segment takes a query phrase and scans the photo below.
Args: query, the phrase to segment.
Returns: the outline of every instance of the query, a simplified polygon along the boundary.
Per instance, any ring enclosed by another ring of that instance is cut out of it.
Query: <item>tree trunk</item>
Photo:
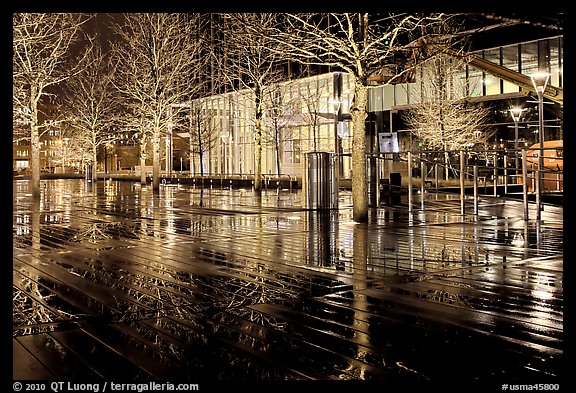
[[[193,157],[194,157],[193,151],[192,138],[192,127],[190,127],[189,147],[189,154],[188,152],[189,160],[189,170],[191,178],[193,176],[194,176],[195,173],[194,168],[194,161]]]
[[[255,164],[254,167],[254,188],[256,191],[260,191],[262,187],[262,140],[261,119],[257,119],[254,138],[255,138],[254,155]]]
[[[277,171],[277,175],[280,176],[281,172],[280,153],[280,143],[278,137],[278,135],[275,141],[276,153],[276,161]]]
[[[31,113],[30,121],[31,129],[31,182],[33,199],[40,199],[40,148],[38,124],[38,113],[37,102],[34,98],[36,94],[36,90],[32,88],[31,93],[30,107]]]
[[[141,167],[140,175],[140,184],[144,187],[147,183],[145,168],[145,162],[146,164],[145,156],[141,150],[140,163],[140,169]]]
[[[202,136],[200,122],[199,120],[197,123],[197,129],[198,145],[199,165],[200,172],[200,176],[204,176],[203,163],[203,149],[204,149],[202,141]]]
[[[202,177],[204,176],[203,161],[203,157],[202,148],[200,148],[199,151],[199,162],[200,176]]]
[[[32,125],[31,142],[31,180],[33,199],[40,199],[40,157],[39,134],[38,129],[36,125]]]
[[[354,101],[352,109],[353,136],[352,145],[352,191],[353,213],[353,220],[357,222],[366,222],[368,218],[368,205],[367,186],[366,163],[366,143],[365,120],[367,116],[366,108],[368,92],[367,87],[357,80]]]
[[[153,134],[153,192],[159,192],[159,188],[160,181],[159,183],[160,171],[160,132],[157,126]]]
[[[447,150],[446,149],[446,145],[444,145],[444,155],[445,173],[445,180],[448,181],[449,179],[449,171],[450,163],[449,154]]]
[[[262,101],[260,96],[261,92],[258,88],[255,92],[256,97],[255,100],[255,106],[256,110],[255,117],[254,145],[254,188],[256,191],[260,191],[262,187],[262,131],[263,127],[262,120],[263,116],[262,105]]]
[[[92,163],[93,161],[92,170],[92,183],[95,184],[97,180],[97,171],[96,167],[97,159],[97,152],[96,147],[93,148],[93,152]]]
[[[312,125],[313,135],[313,151],[316,152],[318,151],[317,147],[316,136],[316,124],[314,124]]]

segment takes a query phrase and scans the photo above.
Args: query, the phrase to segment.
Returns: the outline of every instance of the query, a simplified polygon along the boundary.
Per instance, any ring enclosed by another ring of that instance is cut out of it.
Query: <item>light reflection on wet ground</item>
[[[81,180],[45,180],[40,203],[33,204],[27,181],[14,181],[13,258],[14,379],[64,379],[72,376],[144,380],[183,379],[189,381],[373,380],[395,382],[438,381],[448,377],[485,383],[559,380],[563,350],[563,208],[546,206],[540,222],[522,220],[522,204],[493,198],[482,198],[478,216],[472,214],[472,202],[467,200],[467,215],[461,216],[459,196],[431,194],[409,214],[406,203],[372,209],[368,225],[353,223],[350,193],[341,191],[339,211],[308,211],[301,208],[301,191],[267,190],[258,195],[249,189],[202,189],[178,185],[163,185],[155,197],[150,186],[127,182],[101,181],[93,186]]]

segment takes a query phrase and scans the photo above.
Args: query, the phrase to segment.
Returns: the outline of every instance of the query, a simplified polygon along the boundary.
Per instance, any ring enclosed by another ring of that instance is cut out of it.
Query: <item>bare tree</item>
[[[70,13],[14,13],[13,18],[13,109],[19,111],[21,121],[25,121],[30,130],[31,159],[30,163],[32,175],[32,193],[34,198],[40,198],[40,141],[41,127],[38,122],[39,103],[44,99],[49,98],[50,90],[82,69],[82,63],[69,63],[72,53],[71,47],[79,41],[79,33],[83,25],[89,19],[85,15]]]
[[[265,124],[265,131],[263,138],[265,143],[273,146],[276,164],[276,174],[281,175],[281,164],[284,150],[283,145],[286,138],[285,131],[290,126],[296,104],[295,99],[290,96],[288,92],[288,84],[276,83],[269,85],[264,98]]]
[[[330,116],[334,116],[332,113],[322,112],[322,108],[326,108],[326,102],[322,102],[322,99],[327,97],[329,92],[326,84],[321,86],[317,84],[313,89],[310,84],[306,84],[306,90],[302,93],[301,98],[306,109],[302,114],[307,123],[312,131],[312,146],[313,152],[323,148],[320,145],[319,137],[320,126],[329,122],[332,124],[333,120],[329,120]],[[325,145],[326,150],[330,148]]]
[[[425,63],[422,67],[422,74],[420,88],[422,102],[413,106],[410,110],[403,113],[403,117],[409,128],[423,144],[427,149],[454,150],[459,150],[478,143],[486,143],[490,134],[487,124],[490,114],[489,108],[465,98],[452,76],[458,73],[461,62],[444,55],[437,55]]]
[[[124,100],[121,105],[122,107],[121,115],[118,119],[118,125],[128,132],[133,137],[131,138],[139,148],[138,154],[140,163],[140,181],[141,185],[146,185],[147,181],[146,165],[147,159],[151,156],[152,150],[151,142],[153,135],[153,122],[149,115],[142,111],[141,108],[146,108],[146,103],[143,101],[146,97],[142,96],[138,99]],[[119,72],[116,75],[114,84],[121,83],[122,77],[118,77]]]
[[[82,168],[84,168],[86,163],[91,163],[93,159],[93,155],[91,151],[91,140],[87,138],[87,134],[82,130],[72,126],[69,121],[67,122],[65,134],[67,138],[66,149],[66,156],[69,160],[73,160],[80,163]]]
[[[254,120],[254,189],[260,191],[262,187],[262,147],[264,128],[264,116],[265,112],[264,101],[268,87],[281,78],[279,71],[279,61],[283,60],[284,56],[269,49],[275,43],[266,37],[255,32],[254,27],[258,26],[262,28],[272,28],[276,22],[276,14],[259,13],[261,14],[222,14],[225,23],[224,44],[227,49],[227,56],[222,58],[223,63],[222,67],[227,70],[225,75],[233,86],[245,94],[253,106]]]
[[[97,160],[97,153],[100,147],[115,141],[118,135],[113,132],[119,112],[118,102],[112,84],[114,68],[107,55],[102,49],[101,45],[93,40],[89,40],[89,44],[86,48],[86,54],[82,57],[85,64],[81,72],[67,80],[64,92],[64,107],[70,120],[70,125],[76,129],[75,138],[79,140],[82,147],[89,153],[93,167],[92,174],[92,182],[97,180],[96,166]]]
[[[150,132],[153,149],[153,191],[159,191],[161,137],[165,134],[173,116],[177,116],[179,111],[185,109],[177,104],[187,101],[192,97],[199,86],[193,82],[193,75],[200,71],[196,68],[200,63],[196,55],[201,45],[201,39],[196,30],[198,16],[194,14],[140,13],[124,14],[124,20],[114,22],[113,29],[120,39],[113,47],[120,75],[117,87],[130,103],[141,127],[141,154],[145,152],[145,138]]]
[[[69,163],[73,161],[78,162],[82,154],[78,154],[77,147],[72,138],[74,137],[74,129],[70,127],[70,123],[65,112],[60,111],[55,119],[52,120],[53,124],[58,128],[58,133],[54,135],[53,140],[55,143],[54,150],[56,161],[59,161],[62,173],[66,173],[66,168],[69,168]]]
[[[366,146],[365,123],[367,107],[369,80],[373,75],[387,73],[386,81],[399,80],[408,70],[402,67],[397,68],[390,65],[399,63],[398,59],[413,51],[413,42],[415,38],[426,33],[427,26],[443,22],[443,15],[407,15],[349,14],[282,14],[274,24],[254,28],[271,42],[270,49],[279,54],[289,55],[294,60],[303,64],[331,66],[349,73],[354,78],[355,94],[351,109],[353,127],[352,156],[352,169],[353,219],[359,223],[368,220],[368,205],[366,171]]]
[[[216,121],[216,114],[208,108],[203,107],[202,102],[196,101],[191,104],[190,111],[190,153],[191,163],[193,162],[193,155],[198,154],[200,175],[204,177],[204,165],[205,154],[211,151],[216,145],[218,138],[218,129]],[[195,170],[193,165],[191,164],[191,172]]]

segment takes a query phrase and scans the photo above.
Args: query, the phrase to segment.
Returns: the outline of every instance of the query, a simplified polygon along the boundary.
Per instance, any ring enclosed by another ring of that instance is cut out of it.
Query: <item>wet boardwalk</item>
[[[167,381],[201,383],[305,381],[373,381],[379,384],[464,384],[466,391],[482,385],[501,392],[501,384],[563,383],[563,208],[546,205],[540,222],[522,220],[521,202],[485,197],[480,200],[478,217],[472,214],[472,199],[466,202],[467,215],[460,215],[459,195],[430,194],[409,213],[405,203],[372,209],[368,225],[353,223],[350,194],[342,190],[339,210],[324,212],[302,210],[300,190],[266,190],[259,196],[249,189],[200,189],[188,186],[163,186],[155,197],[151,189],[132,182],[101,181],[94,187],[70,180],[44,180],[41,202],[33,204],[27,180],[13,181],[13,376],[15,380]]]

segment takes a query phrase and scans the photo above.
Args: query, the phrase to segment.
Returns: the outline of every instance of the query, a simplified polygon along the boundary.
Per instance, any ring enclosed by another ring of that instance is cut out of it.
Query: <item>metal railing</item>
[[[419,186],[419,191],[423,196],[428,188],[434,187],[439,192],[440,184],[444,183],[444,187],[454,187],[457,181],[460,190],[461,214],[466,214],[465,207],[466,192],[469,188],[473,189],[474,214],[478,214],[479,187],[483,187],[484,195],[489,195],[488,188],[491,184],[493,190],[491,194],[494,198],[499,196],[499,190],[505,194],[509,194],[511,186],[521,187],[524,210],[524,219],[528,221],[529,205],[529,194],[548,191],[563,192],[563,170],[558,164],[556,169],[544,166],[540,171],[538,165],[529,161],[526,156],[526,149],[518,150],[520,168],[516,168],[512,165],[515,161],[514,151],[504,150],[469,151],[465,150],[455,151],[407,151],[404,156],[393,161],[405,163],[408,180],[404,185],[387,185],[391,188],[398,187],[407,187],[408,195],[408,207],[411,212],[414,204],[414,190]],[[384,161],[393,160],[385,156],[375,156]],[[441,180],[439,174],[442,170],[446,174],[445,179]],[[562,157],[543,157],[550,158],[562,161]],[[542,182],[538,188],[537,180],[541,177]],[[420,198],[424,210],[424,198]],[[432,175],[432,180],[427,179]],[[447,161],[443,158],[451,158]],[[536,208],[542,209],[540,205]]]

